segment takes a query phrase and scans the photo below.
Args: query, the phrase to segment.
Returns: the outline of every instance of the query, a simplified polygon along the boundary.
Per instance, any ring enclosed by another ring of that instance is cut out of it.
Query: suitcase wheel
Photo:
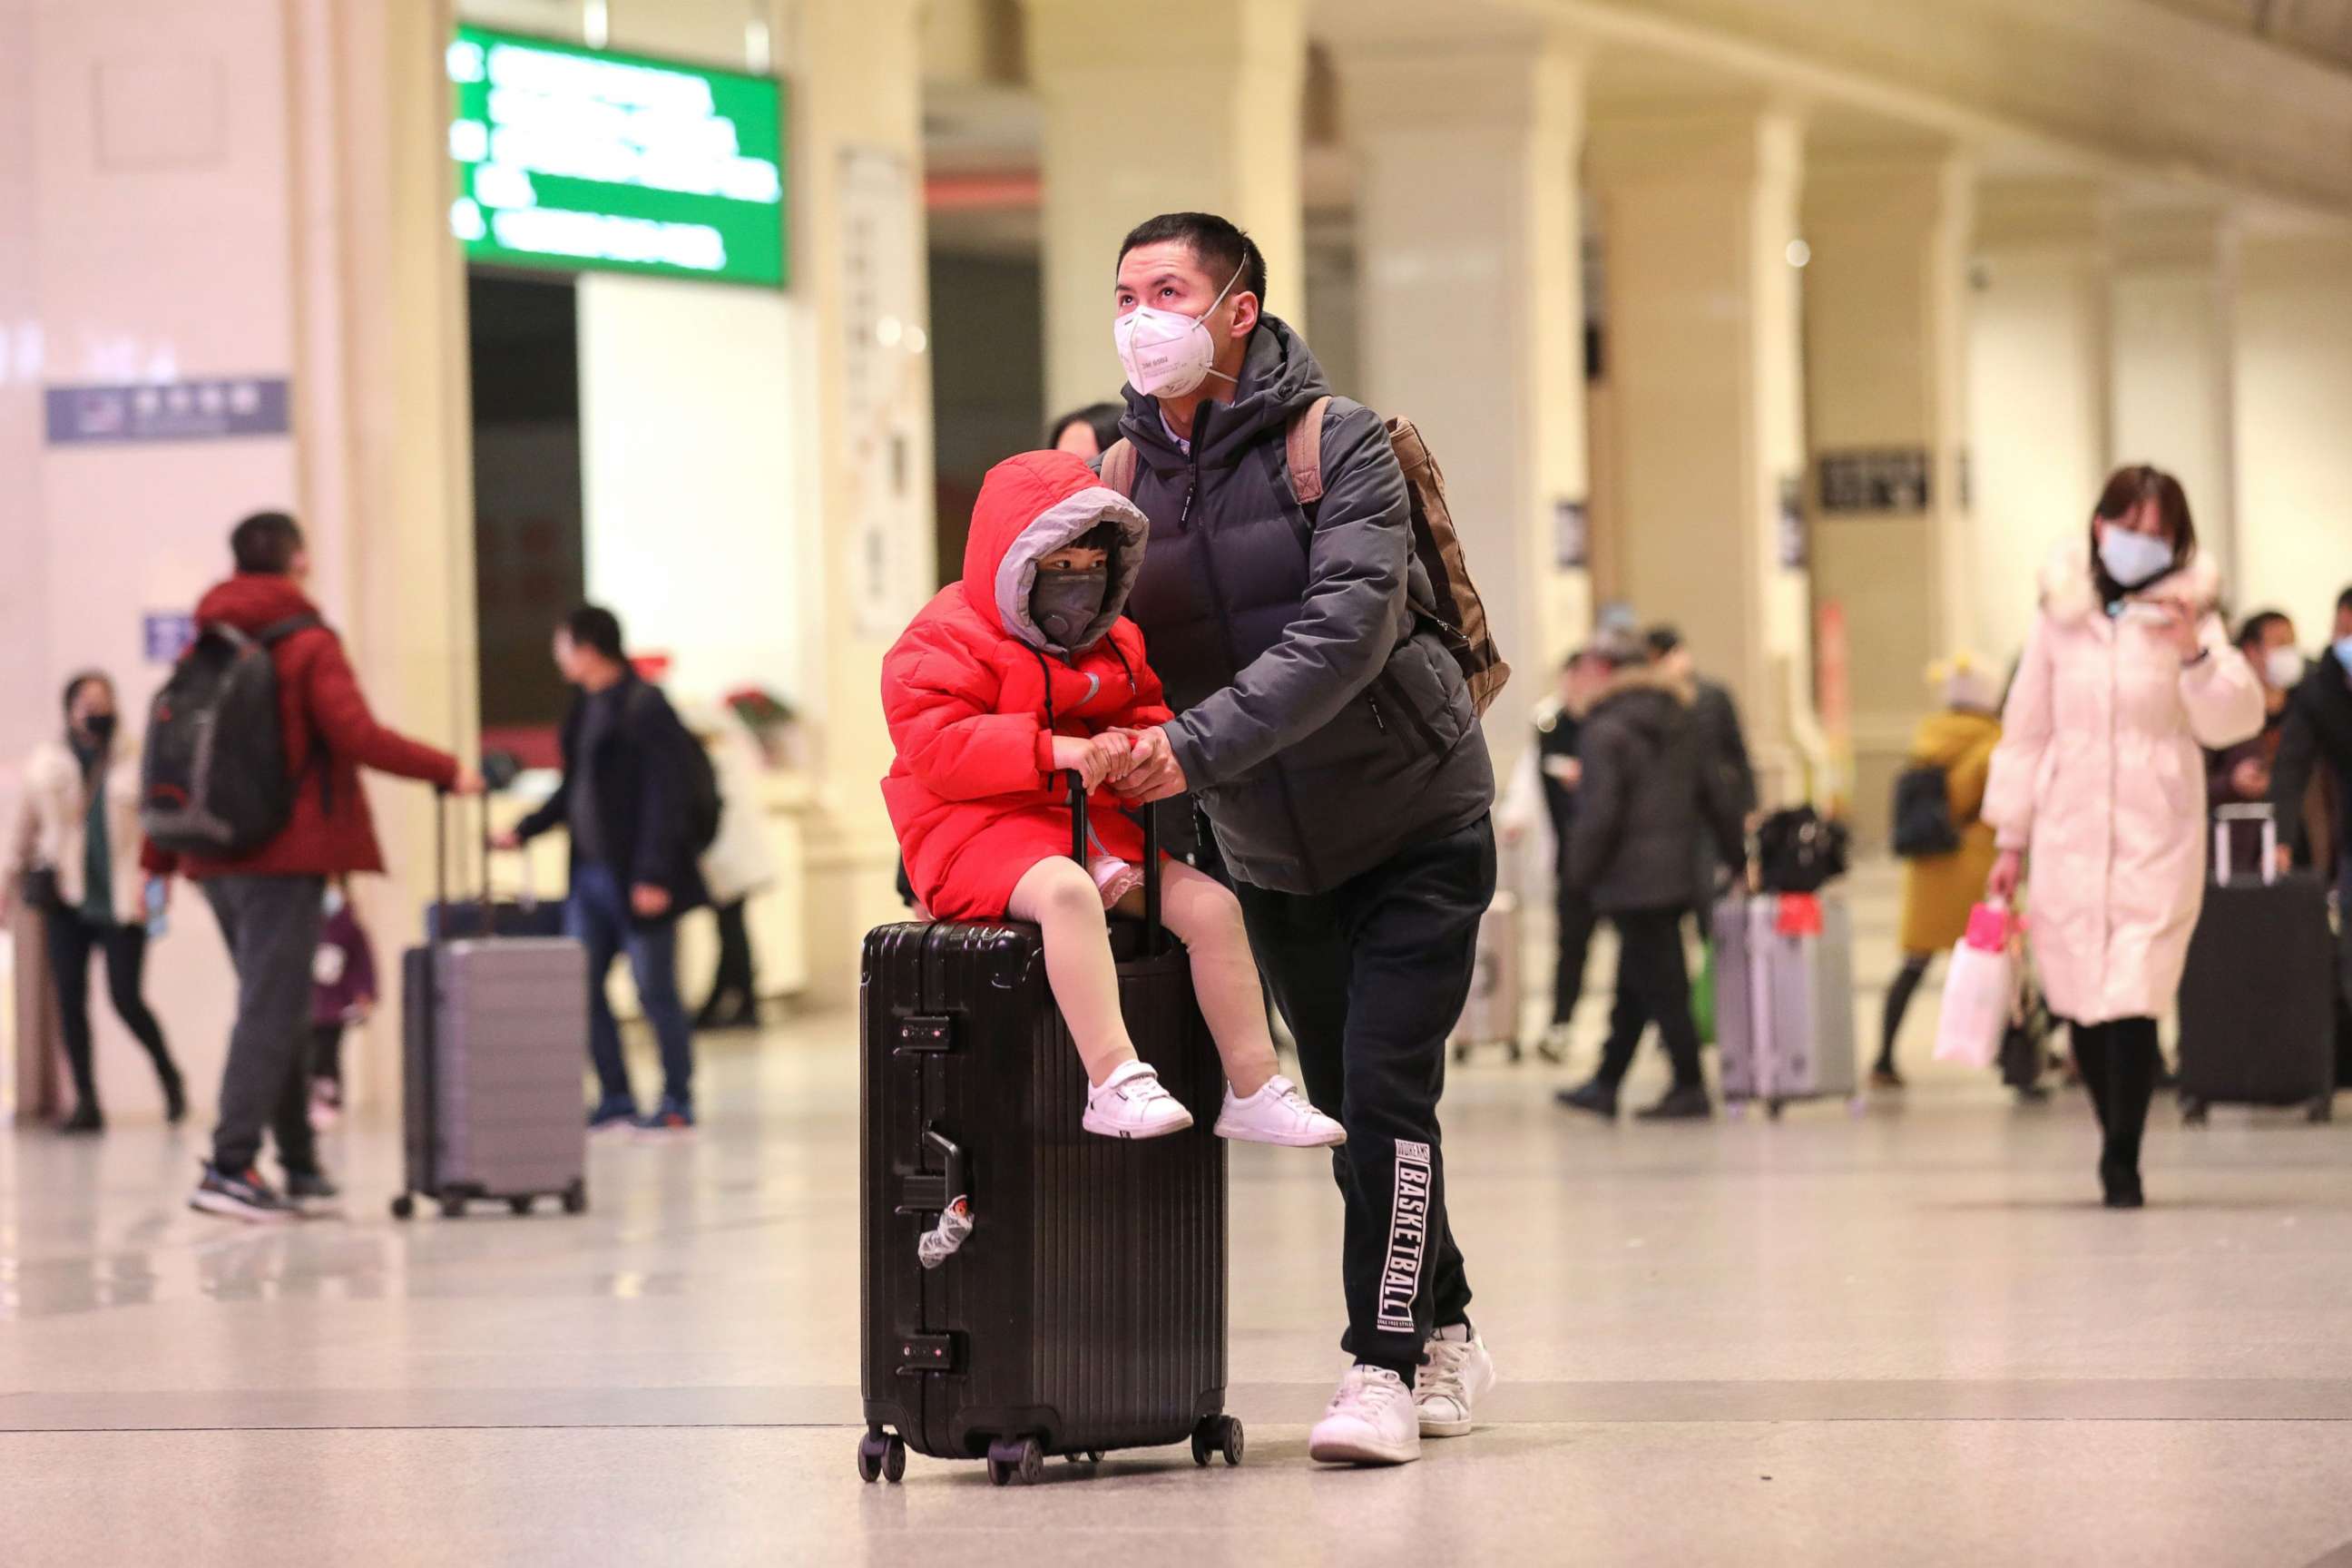
[[[2207,1125],[2210,1118],[2210,1104],[2200,1098],[2185,1094],[2180,1097],[2180,1106],[2184,1126],[2200,1127]]]
[[[531,1213],[533,1206],[533,1198],[529,1195],[519,1194],[509,1198],[509,1206],[513,1214],[519,1215],[527,1215]]]
[[[562,1194],[562,1206],[565,1214],[576,1215],[585,1212],[588,1206],[583,1177],[573,1181]]]
[[[2306,1113],[2307,1121],[2315,1125],[2333,1122],[2333,1093],[2315,1098],[2310,1104]]]
[[[891,1485],[901,1484],[905,1474],[907,1462],[907,1447],[902,1437],[894,1435],[889,1438],[883,1464],[883,1477]]]
[[[1196,1427],[1192,1438],[1192,1456],[1196,1465],[1204,1468],[1210,1465],[1213,1457],[1222,1454],[1229,1467],[1237,1467],[1242,1461],[1244,1450],[1244,1436],[1242,1422],[1229,1415],[1205,1417]]]
[[[857,1449],[857,1470],[862,1481],[870,1485],[878,1480],[882,1475],[890,1442],[879,1432],[870,1431],[860,1437]]]
[[[1508,1060],[1515,1065],[1522,1061],[1524,1054],[1523,1048],[1517,1039],[1507,1042]]]
[[[1044,1470],[1044,1454],[1034,1438],[1023,1438],[1016,1441],[1001,1441],[991,1444],[988,1458],[988,1473],[992,1484],[1000,1487],[1009,1486],[1016,1480],[1025,1485],[1036,1481]]]
[[[390,1202],[389,1207],[391,1215],[395,1221],[406,1221],[411,1219],[415,1213],[415,1199],[410,1194],[403,1193],[394,1197]]]
[[[1785,1109],[1785,1102],[1777,1099],[1767,1101],[1767,1113],[1769,1120],[1776,1122],[1781,1119]]]
[[[467,1199],[464,1194],[453,1191],[444,1193],[438,1200],[440,1215],[446,1219],[462,1219],[467,1212]]]

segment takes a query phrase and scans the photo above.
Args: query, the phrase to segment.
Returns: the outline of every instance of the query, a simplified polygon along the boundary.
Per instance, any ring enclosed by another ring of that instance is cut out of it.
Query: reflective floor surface
[[[1305,1431],[1337,1374],[1339,1202],[1316,1155],[1245,1147],[1234,1156],[1231,1408],[1250,1425],[1246,1465],[1198,1472],[1180,1449],[1051,1470],[1040,1487],[993,1490],[979,1467],[912,1459],[905,1486],[865,1488],[856,1477],[856,1237],[854,1039],[846,1018],[814,1017],[705,1049],[703,1133],[685,1146],[600,1146],[589,1215],[391,1222],[382,1206],[397,1172],[391,1128],[363,1123],[332,1142],[352,1217],[257,1236],[184,1209],[201,1140],[125,1121],[100,1144],[0,1134],[0,1563],[34,1564],[999,1563],[1636,1563],[2306,1564],[2352,1556],[2352,1131],[2228,1110],[2193,1131],[2158,1108],[2144,1213],[2098,1208],[2089,1114],[2077,1097],[2020,1110],[1976,1079],[1922,1066],[1904,1102],[1798,1108],[1784,1121],[1611,1129],[1570,1118],[1549,1101],[1559,1070],[1487,1058],[1455,1071],[1447,1103],[1448,1183],[1486,1334],[1503,1369],[1481,1430],[1401,1472],[1320,1472],[1305,1459]]]

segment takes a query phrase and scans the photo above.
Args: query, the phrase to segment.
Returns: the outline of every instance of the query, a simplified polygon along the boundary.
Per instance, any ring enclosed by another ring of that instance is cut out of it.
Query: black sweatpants
[[[2161,1065],[2156,1019],[2139,1016],[2091,1026],[2076,1023],[2071,1026],[2074,1055],[2084,1084],[2093,1102],[2103,1134],[2101,1173],[2109,1179],[2137,1175],[2146,1122]]]
[[[1599,919],[1588,897],[1570,881],[1564,859],[1558,871],[1556,903],[1556,967],[1551,1020],[1557,1026],[1569,1024],[1580,999],[1591,942]]]
[[[1621,939],[1615,1005],[1598,1078],[1613,1089],[1629,1072],[1646,1026],[1656,1023],[1671,1062],[1675,1088],[1703,1084],[1699,1039],[1691,1009],[1690,982],[1683,943],[1683,910],[1670,910],[1623,911],[1609,916]]]
[[[53,907],[45,912],[46,945],[58,1007],[60,1029],[79,1108],[94,1112],[100,1110],[89,996],[90,963],[94,950],[104,953],[110,996],[115,1012],[149,1055],[161,1082],[169,1087],[178,1077],[160,1026],[144,1001],[142,979],[147,934],[143,926],[89,923],[78,911]]]
[[[1349,1322],[1342,1346],[1360,1362],[1390,1369],[1412,1384],[1433,1328],[1465,1323],[1471,1297],[1461,1254],[1447,1226],[1437,1107],[1444,1087],[1447,1037],[1469,997],[1478,923],[1495,892],[1497,862],[1491,822],[1484,816],[1469,829],[1408,846],[1386,862],[1325,894],[1291,895],[1237,886],[1253,951],[1297,1045],[1309,1100],[1347,1126],[1348,1142],[1333,1151],[1334,1173],[1345,1201],[1343,1287]]]

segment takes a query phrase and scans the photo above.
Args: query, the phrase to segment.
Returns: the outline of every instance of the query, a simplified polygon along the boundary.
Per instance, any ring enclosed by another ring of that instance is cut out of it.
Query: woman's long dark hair
[[[2108,479],[2096,503],[2089,531],[2093,573],[2102,600],[2111,604],[2133,591],[2115,582],[2101,561],[2097,548],[2097,522],[2121,523],[2144,504],[2155,503],[2162,528],[2174,551],[2170,571],[2179,571],[2193,559],[2199,548],[2196,529],[2184,489],[2174,476],[2151,465],[2140,464],[2118,468]]]

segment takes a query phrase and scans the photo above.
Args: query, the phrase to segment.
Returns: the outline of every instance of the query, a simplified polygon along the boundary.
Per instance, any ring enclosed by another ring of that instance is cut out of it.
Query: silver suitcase
[[[1783,934],[1782,904],[1789,894],[1727,899],[1714,912],[1713,931],[1717,948],[1717,1026],[1722,1091],[1727,1102],[1762,1101],[1775,1117],[1789,1101],[1824,1098],[1853,1099],[1858,1088],[1850,910],[1842,900],[1816,896],[1821,927],[1816,934]]]
[[[1512,892],[1496,892],[1478,928],[1471,990],[1464,1012],[1452,1035],[1454,1060],[1466,1060],[1477,1046],[1502,1046],[1515,1063],[1523,1057],[1520,1031],[1524,1000],[1522,929],[1518,901]]]
[[[571,938],[478,935],[493,929],[485,900],[477,924],[454,912],[446,933],[404,954],[404,1136],[405,1173],[403,1190],[391,1203],[394,1218],[410,1218],[419,1195],[437,1201],[445,1216],[457,1217],[474,1201],[499,1201],[523,1214],[541,1197],[555,1198],[568,1214],[585,1211],[586,1137],[582,1079],[588,1029],[587,966],[583,946]],[[445,825],[442,839],[440,909],[446,910]]]

